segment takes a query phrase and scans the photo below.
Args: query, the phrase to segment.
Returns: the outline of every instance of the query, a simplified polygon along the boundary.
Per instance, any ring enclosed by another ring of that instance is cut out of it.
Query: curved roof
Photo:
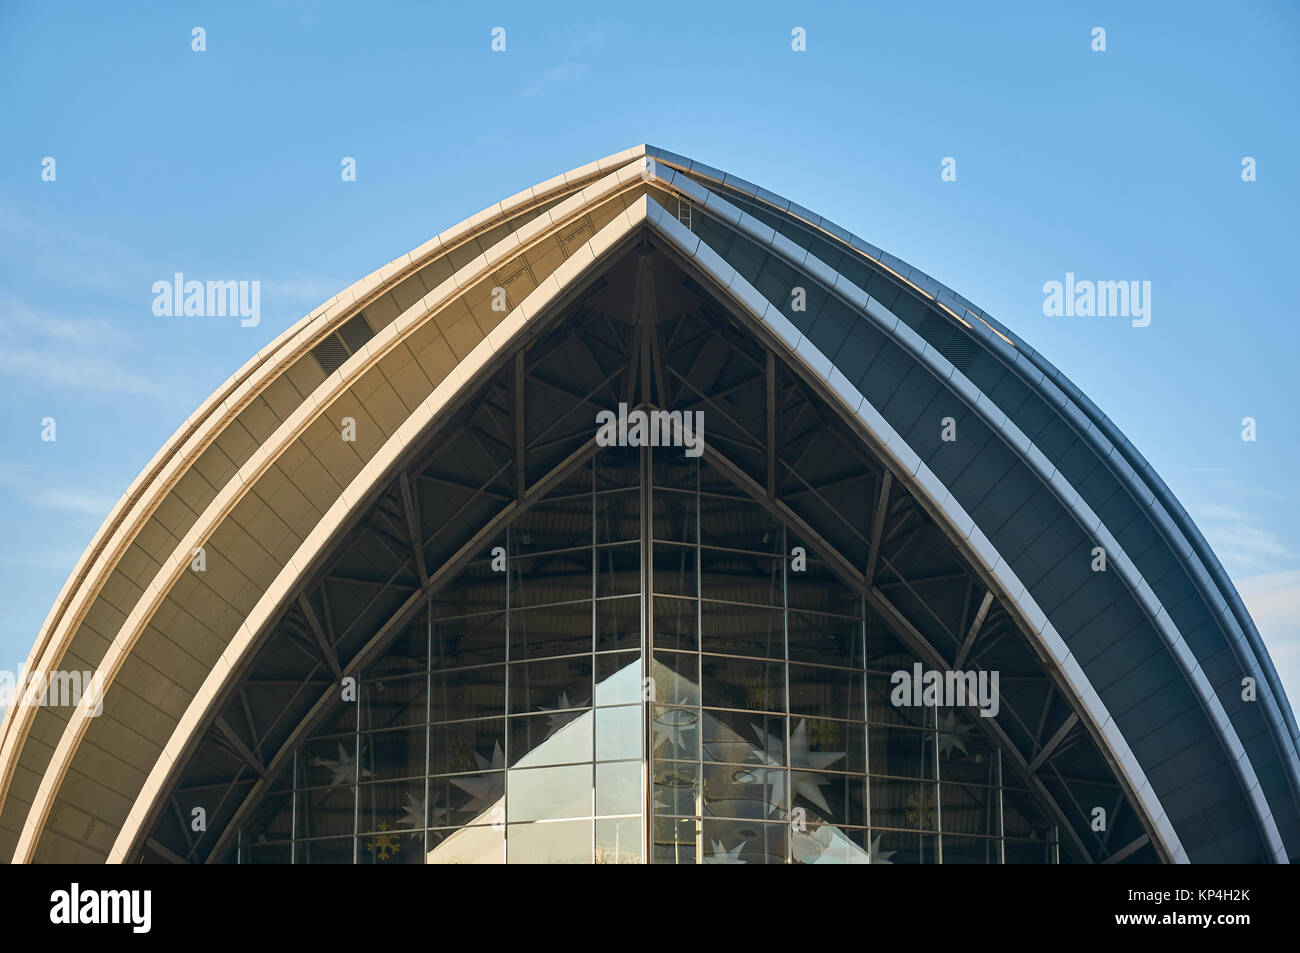
[[[259,638],[353,513],[417,440],[546,314],[640,232],[653,231],[821,387],[969,559],[1025,633],[1112,765],[1162,859],[1284,862],[1300,848],[1300,733],[1265,648],[1237,593],[1189,517],[1134,447],[1079,390],[1015,334],[933,279],[798,205],[727,173],[642,145],[554,178],[485,210],[359,281],[291,327],[222,386],[172,437],[114,508],[61,592],[31,652],[30,671],[96,670],[109,686],[104,711],[11,705],[0,734],[0,852],[18,861],[124,860],[137,849],[168,783]],[[941,442],[937,420],[953,415],[962,440]],[[1242,701],[1242,677],[1258,680],[1258,701]],[[1096,546],[1108,554],[1108,573],[1091,572]],[[356,441],[336,439],[348,417],[356,422]],[[197,548],[205,551],[205,571],[189,569]],[[497,288],[505,289],[508,312],[493,309]],[[1050,760],[1050,740],[1025,760]]]

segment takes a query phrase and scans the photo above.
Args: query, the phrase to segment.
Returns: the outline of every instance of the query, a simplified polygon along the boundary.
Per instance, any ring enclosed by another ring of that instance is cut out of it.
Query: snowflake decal
[[[379,832],[367,843],[367,851],[380,861],[387,861],[391,856],[395,856],[400,848],[399,838],[397,834],[390,832],[388,822],[382,822],[379,826]]]
[[[914,827],[922,829],[932,829],[934,825],[934,804],[929,794],[919,794],[913,793],[908,796],[905,802],[907,822]]]

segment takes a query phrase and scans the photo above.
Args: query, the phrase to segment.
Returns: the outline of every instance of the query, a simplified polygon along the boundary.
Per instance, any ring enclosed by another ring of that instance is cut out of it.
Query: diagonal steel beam
[[[153,837],[149,837],[146,841],[147,847],[172,864],[184,865],[190,862],[180,856]]]
[[[968,656],[990,608],[994,599],[993,592],[990,590],[985,593],[972,623],[964,640],[959,649],[954,662],[954,668],[960,669]]]
[[[298,599],[298,605],[308,622],[310,629],[323,658],[325,659],[336,679],[342,679],[342,671],[337,654],[327,638],[323,629],[306,594],[302,593]]]
[[[1034,775],[1052,755],[1079,721],[1077,712],[1072,712],[1029,764],[1029,772]]]
[[[1102,864],[1115,864],[1119,863],[1138,850],[1145,846],[1150,840],[1149,835],[1144,833],[1133,841],[1111,854]]]
[[[252,752],[225,719],[224,716],[218,715],[214,721],[215,726],[226,743],[230,745],[233,751],[260,775],[264,781],[269,780],[266,767]]]
[[[421,586],[427,584],[428,574],[422,547],[420,543],[419,518],[408,474],[404,470],[399,476],[399,486],[409,540],[414,555]]]
[[[883,474],[873,517],[870,540],[870,547],[865,580],[868,587],[872,586],[874,582],[875,571],[878,559],[887,508],[892,487],[892,472],[886,469]]]

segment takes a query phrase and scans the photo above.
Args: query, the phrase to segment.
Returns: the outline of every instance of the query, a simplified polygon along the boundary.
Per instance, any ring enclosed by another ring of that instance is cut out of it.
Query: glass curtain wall
[[[239,837],[239,862],[352,863],[949,863],[1058,862],[1057,836],[1029,792],[1004,771],[1000,754],[964,711],[892,706],[890,675],[916,661],[854,589],[841,581],[807,544],[711,467],[672,448],[604,450],[518,519],[429,602],[427,617],[414,621],[303,746]]]

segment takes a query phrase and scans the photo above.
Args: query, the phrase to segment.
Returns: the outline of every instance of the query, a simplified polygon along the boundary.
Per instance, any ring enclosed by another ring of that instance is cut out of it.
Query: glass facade
[[[917,660],[864,601],[777,518],[711,467],[674,449],[604,449],[521,515],[429,600],[426,615],[403,632],[294,754],[292,764],[239,832],[238,862],[353,863],[1043,863],[1059,861],[1058,835],[1030,791],[1005,770],[999,749],[964,711],[892,706],[889,675]]]

